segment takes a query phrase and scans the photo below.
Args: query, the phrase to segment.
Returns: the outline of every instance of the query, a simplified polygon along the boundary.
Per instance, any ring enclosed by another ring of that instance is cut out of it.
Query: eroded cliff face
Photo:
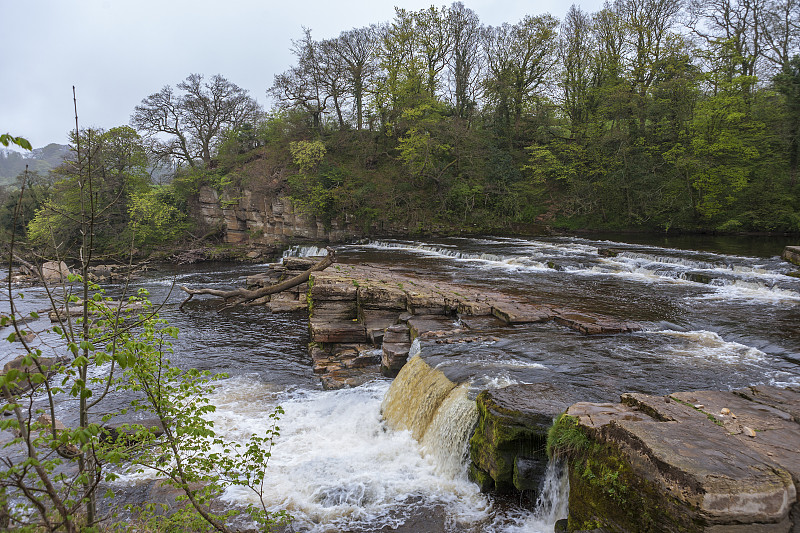
[[[327,224],[313,216],[298,213],[293,207],[291,200],[287,196],[243,190],[226,190],[221,193],[210,187],[202,186],[198,193],[198,219],[209,227],[222,227],[225,242],[232,244],[243,243],[271,245],[300,240],[326,241],[335,242],[360,237],[363,233],[355,220],[338,221],[334,220]]]

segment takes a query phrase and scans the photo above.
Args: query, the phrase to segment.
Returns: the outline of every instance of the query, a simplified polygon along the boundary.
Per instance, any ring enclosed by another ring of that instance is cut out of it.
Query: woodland
[[[296,61],[266,89],[274,105],[265,112],[248,92],[222,76],[194,74],[143,99],[133,111],[130,124],[105,130],[83,129],[79,134],[95,174],[97,205],[107,205],[95,241],[100,247],[130,249],[131,242],[144,250],[195,236],[191,204],[202,184],[229,191],[234,199],[246,190],[271,190],[290,197],[296,209],[327,223],[348,218],[368,232],[442,233],[499,231],[536,225],[567,229],[601,229],[667,232],[799,232],[798,133],[800,126],[800,3],[796,0],[618,0],[591,14],[573,5],[561,21],[548,14],[531,14],[516,22],[489,27],[460,2],[411,12],[397,7],[392,20],[343,31],[336,38],[316,39],[309,27],[289,45]],[[3,193],[0,224],[5,232],[15,230],[34,246],[67,246],[78,238],[68,213],[75,209],[74,168],[87,166],[73,153],[53,171],[25,171]],[[13,229],[13,208],[20,201],[22,206]]]

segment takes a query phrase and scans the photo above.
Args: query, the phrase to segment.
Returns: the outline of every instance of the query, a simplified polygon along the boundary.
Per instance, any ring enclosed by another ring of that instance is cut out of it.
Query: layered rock
[[[767,387],[755,387],[731,392],[704,391],[677,393],[665,397],[626,393],[619,404],[577,403],[570,407],[554,428],[549,443],[552,453],[568,457],[570,490],[568,531],[601,528],[611,531],[627,532],[650,531],[677,532],[787,532],[800,530],[798,491],[800,484],[800,423],[800,391]]]
[[[353,225],[347,222],[341,223],[335,220],[327,223],[314,217],[298,213],[294,208],[289,198],[275,193],[227,189],[221,193],[210,187],[204,186],[199,189],[197,200],[199,217],[206,226],[222,228],[226,243],[247,243],[266,245],[302,239],[322,241],[342,241],[359,236],[361,232]]]

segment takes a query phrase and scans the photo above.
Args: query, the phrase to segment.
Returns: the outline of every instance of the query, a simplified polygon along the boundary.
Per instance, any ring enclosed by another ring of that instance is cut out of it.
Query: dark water
[[[729,389],[753,384],[800,385],[800,280],[786,275],[794,268],[778,258],[785,242],[779,239],[753,238],[606,236],[599,238],[516,238],[448,239],[431,242],[388,240],[338,248],[340,262],[385,264],[411,273],[493,291],[507,292],[529,301],[600,313],[642,323],[645,331],[633,334],[589,337],[551,323],[497,329],[499,341],[465,345],[423,345],[423,355],[450,374],[471,378],[475,389],[544,381],[568,388],[587,400],[616,400],[623,391],[659,394],[688,389]],[[246,276],[263,270],[263,265],[206,264],[189,267],[165,267],[135,282],[148,289],[154,302],[165,302],[161,315],[182,332],[174,347],[177,364],[231,374],[214,394],[217,428],[231,437],[245,439],[250,432],[263,429],[272,406],[280,403],[286,411],[269,470],[270,506],[289,509],[297,518],[297,531],[369,531],[420,523],[428,513],[432,518],[423,531],[543,531],[548,528],[527,510],[497,507],[462,476],[444,476],[408,433],[385,430],[378,408],[390,382],[382,379],[357,389],[323,392],[312,372],[307,352],[307,318],[302,314],[273,315],[260,308],[238,308],[220,311],[216,302],[196,297],[182,312],[177,309],[185,294],[172,284],[224,288],[241,286]],[[45,307],[41,289],[28,289],[21,306],[24,311]],[[231,490],[226,497],[232,502],[250,501],[247,493]],[[120,483],[134,487],[150,478],[130,475]],[[2,352],[7,359],[16,353],[12,345]],[[61,416],[69,420],[69,405],[64,403]],[[294,253],[315,254],[314,249],[300,248]],[[118,295],[120,287],[109,286],[109,294]]]

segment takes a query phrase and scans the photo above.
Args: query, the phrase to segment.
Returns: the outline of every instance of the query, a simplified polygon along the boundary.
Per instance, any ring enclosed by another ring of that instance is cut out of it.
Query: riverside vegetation
[[[231,520],[242,514],[264,531],[286,523],[289,515],[265,508],[263,477],[278,429],[279,407],[270,415],[271,424],[244,442],[230,441],[216,434],[208,417],[215,409],[207,397],[214,391],[214,381],[225,376],[174,366],[170,360],[171,341],[179,333],[160,319],[143,289],[131,293],[126,283],[119,301],[112,301],[97,284],[90,282],[89,267],[96,258],[96,242],[111,238],[100,229],[109,220],[113,231],[119,196],[132,181],[135,153],[116,143],[136,134],[130,128],[102,134],[79,130],[76,104],[74,157],[58,169],[64,179],[57,184],[61,194],[35,216],[61,217],[27,227],[34,237],[38,231],[53,244],[47,251],[78,265],[75,273],[63,270],[56,262],[55,272],[30,263],[16,255],[16,236],[26,191],[24,181],[14,211],[8,243],[7,307],[0,317],[0,324],[20,355],[6,364],[0,374],[2,453],[0,461],[0,529],[15,531],[91,531],[128,529],[130,519],[147,531],[232,531]],[[163,486],[173,488],[185,505],[164,517],[166,509],[151,503],[123,508],[114,500],[113,482],[125,474],[146,471],[156,472]],[[39,312],[21,310],[24,294],[15,286],[12,275],[14,262],[22,263],[41,282],[49,303],[50,326],[41,326]],[[260,504],[219,511],[213,503],[226,487],[236,485],[252,490]],[[31,150],[29,141],[4,133],[0,142]],[[115,176],[124,183],[116,197],[108,188]],[[111,145],[120,149],[116,163],[111,161]],[[69,418],[67,427],[55,414]]]
[[[309,29],[290,45],[297,62],[267,89],[276,104],[265,114],[245,90],[218,75],[207,79],[197,73],[144,99],[134,110],[130,126],[79,133],[96,163],[96,194],[117,199],[95,244],[112,252],[118,235],[132,236],[140,250],[208,234],[209,228],[196,228],[191,207],[201,184],[227,191],[231,202],[249,190],[267,190],[289,196],[296,209],[326,223],[349,218],[368,231],[445,232],[501,230],[519,224],[544,223],[554,227],[686,231],[800,231],[800,210],[797,175],[800,114],[800,13],[795,0],[685,0],[617,0],[590,14],[573,5],[561,21],[547,14],[532,14],[517,23],[488,27],[464,4],[413,11],[397,9],[393,20],[347,31],[334,38],[315,39]],[[48,174],[26,174],[18,227],[35,248],[50,245],[45,227],[59,227],[56,243],[75,243],[75,224],[62,214],[75,202],[63,167]],[[9,232],[16,196],[7,193],[0,223]],[[150,175],[158,162],[161,176],[175,176],[155,184]]]

